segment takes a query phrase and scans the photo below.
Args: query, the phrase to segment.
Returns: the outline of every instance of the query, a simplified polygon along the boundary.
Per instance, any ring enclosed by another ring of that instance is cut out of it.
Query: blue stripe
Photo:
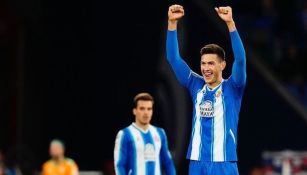
[[[213,148],[214,144],[213,146],[214,142],[214,118],[213,116],[212,123],[211,136],[212,137],[211,148],[211,161],[213,161]]]
[[[150,162],[146,161],[148,162],[145,161],[145,166],[146,164],[145,169],[146,175],[154,175],[155,173],[155,162],[151,161]],[[144,134],[146,133],[142,133],[142,138],[143,136],[145,147],[146,145],[147,144],[152,144],[156,150],[156,148],[155,147],[153,138],[151,133],[149,129],[148,133]]]
[[[211,161],[215,160],[214,159],[214,151],[213,149],[215,145],[214,144],[215,137],[214,136],[215,126],[214,128],[215,124],[214,126],[215,118],[215,114],[213,114],[214,116],[212,122],[212,133],[211,131],[212,137],[212,139],[211,146],[212,144],[211,148],[212,146],[211,153]],[[214,107],[216,102],[215,94],[216,90],[211,92],[213,93],[213,99],[212,110],[215,111]]]
[[[136,150],[136,146],[131,132],[130,132],[128,128],[127,132],[129,133],[130,140],[133,140],[132,142],[132,146],[133,148],[130,153],[132,154],[132,157],[130,158],[134,159],[130,162],[133,164],[129,166],[131,167],[135,167],[132,169],[132,174],[130,175],[138,175],[136,174],[137,172],[137,161]]]
[[[123,131],[121,138],[120,143],[119,147],[120,145],[120,148],[121,150],[122,148],[124,145],[123,146],[124,138],[124,134],[125,134],[123,130],[122,133]],[[121,152],[119,149],[119,157],[118,162],[121,162],[122,161],[122,157]]]
[[[120,149],[124,149],[122,147],[126,146],[123,144],[125,137],[124,133],[125,134],[124,130],[121,131],[121,132],[122,132],[119,145],[119,151],[118,149],[119,154],[118,161],[116,163],[122,162],[122,155]],[[123,174],[126,172],[123,172],[123,169],[119,168],[116,166],[118,172],[121,174],[121,173]]]
[[[202,156],[202,141],[200,141],[199,152],[198,160],[201,160]],[[202,124],[200,124],[200,137],[202,137]],[[201,122],[201,121],[200,120],[200,122]]]
[[[224,154],[224,161],[228,160],[227,159],[226,153],[227,149],[226,138],[227,132],[226,128],[227,130],[226,125],[227,127],[226,122],[226,109],[224,101],[224,94],[222,93],[222,99],[223,109],[223,113],[224,129],[224,150],[223,148]],[[222,92],[224,92],[224,89],[221,90],[223,90]]]

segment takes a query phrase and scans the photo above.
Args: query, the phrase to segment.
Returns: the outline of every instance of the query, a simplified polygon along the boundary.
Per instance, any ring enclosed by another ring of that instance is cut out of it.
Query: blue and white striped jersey
[[[168,144],[166,135],[163,129],[150,125],[147,131],[145,131],[138,127],[136,124],[132,123],[131,125],[119,131],[116,138],[114,152],[114,157],[115,171],[117,175],[162,175],[162,168],[167,175],[174,175],[176,174],[174,165],[172,160],[171,155],[168,149]]]
[[[234,61],[232,69],[232,75],[227,80],[223,80],[218,86],[213,89],[208,88],[202,76],[199,75],[192,71],[181,57],[179,51],[177,37],[177,30],[167,32],[167,59],[180,83],[188,89],[192,99],[193,105],[192,130],[190,142],[187,155],[187,158],[192,160],[220,162],[229,161],[237,161],[236,147],[237,143],[237,130],[240,108],[246,82],[246,61],[244,48],[239,35],[237,31],[230,32],[230,34],[234,56]]]

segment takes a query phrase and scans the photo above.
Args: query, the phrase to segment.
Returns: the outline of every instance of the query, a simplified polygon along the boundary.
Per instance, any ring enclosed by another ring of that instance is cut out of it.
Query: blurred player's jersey
[[[42,175],[78,175],[78,167],[75,162],[72,159],[66,158],[62,162],[58,163],[52,160],[47,161],[43,166],[43,170]]]
[[[167,139],[164,130],[160,128],[150,125],[147,131],[143,130],[133,123],[133,124],[118,132],[115,143],[114,156],[115,170],[117,175],[162,175],[162,165],[165,169],[167,175],[175,175],[175,170],[167,144]]]

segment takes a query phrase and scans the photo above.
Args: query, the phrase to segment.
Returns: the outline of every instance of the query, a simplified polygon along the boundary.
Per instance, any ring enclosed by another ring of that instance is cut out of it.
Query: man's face
[[[153,103],[152,101],[148,101],[140,100],[137,102],[137,106],[133,109],[133,114],[135,115],[135,119],[137,123],[144,125],[146,125],[150,123],[152,117],[153,111]]]
[[[59,143],[52,143],[50,146],[50,151],[49,149],[50,155],[52,158],[56,158],[56,159],[64,156],[64,149],[63,145],[62,145]]]
[[[205,54],[201,56],[201,72],[206,83],[213,86],[217,85],[221,82],[220,78],[222,78],[222,72],[226,65],[226,62],[222,60],[215,54]]]

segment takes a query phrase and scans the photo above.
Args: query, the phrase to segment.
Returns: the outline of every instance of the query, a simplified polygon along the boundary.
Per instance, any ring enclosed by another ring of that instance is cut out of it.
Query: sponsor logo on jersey
[[[200,109],[200,113],[201,117],[213,117],[214,115],[213,109],[212,102],[208,100],[207,100],[203,102],[202,102],[199,107]]]
[[[155,161],[156,156],[155,155],[155,149],[153,144],[148,143],[145,145],[144,156],[145,161]]]

